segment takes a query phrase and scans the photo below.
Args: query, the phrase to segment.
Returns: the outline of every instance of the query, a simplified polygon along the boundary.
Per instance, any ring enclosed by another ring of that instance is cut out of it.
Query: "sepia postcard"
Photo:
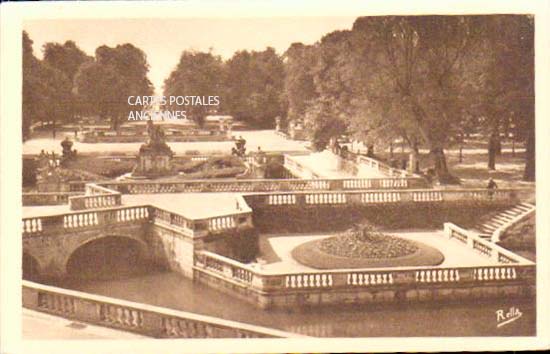
[[[417,1],[367,2],[351,1],[190,1],[2,3],[1,8],[1,207],[1,353],[221,353],[489,351],[550,349],[549,312],[549,143],[549,1]]]

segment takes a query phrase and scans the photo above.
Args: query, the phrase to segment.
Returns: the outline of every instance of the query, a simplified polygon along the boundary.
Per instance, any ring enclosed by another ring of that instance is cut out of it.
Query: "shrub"
[[[258,239],[259,241],[258,233],[255,228],[249,228],[247,229],[235,230],[224,232],[219,239],[206,246],[211,251],[221,255],[244,263],[248,263],[255,260],[259,252]]]
[[[348,229],[353,224],[366,221],[371,223],[380,228],[389,229],[408,229],[412,228],[429,229],[441,229],[444,222],[452,222],[466,228],[474,226],[482,215],[497,210],[503,210],[508,206],[501,206],[478,202],[419,203],[406,203],[395,205],[348,205],[336,206],[316,205],[310,206],[296,205],[274,206],[256,204],[252,198],[247,199],[253,210],[254,225],[262,232],[275,233],[291,233],[336,231]]]
[[[36,185],[37,164],[34,158],[25,158],[23,159],[22,170],[22,182],[24,187],[30,187]]]

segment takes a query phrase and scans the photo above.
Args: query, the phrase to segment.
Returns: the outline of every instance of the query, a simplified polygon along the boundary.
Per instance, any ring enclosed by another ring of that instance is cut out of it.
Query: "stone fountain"
[[[174,175],[177,174],[172,165],[173,152],[166,142],[164,132],[160,126],[156,126],[149,120],[147,126],[148,138],[147,142],[141,145],[137,159],[137,163],[132,173],[130,178],[155,178]]]

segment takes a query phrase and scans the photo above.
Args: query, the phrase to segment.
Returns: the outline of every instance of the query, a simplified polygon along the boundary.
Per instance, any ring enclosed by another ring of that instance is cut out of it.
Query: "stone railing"
[[[121,193],[89,182],[85,187],[85,195],[72,197],[69,198],[69,205],[71,210],[81,210],[92,209],[109,208],[121,205],[122,203]]]
[[[437,202],[470,201],[474,200],[479,201],[508,203],[512,204],[520,200],[523,190],[513,189],[500,189],[496,191],[489,191],[485,189],[421,190],[403,189],[400,190],[345,191],[335,192],[332,191],[320,192],[303,192],[259,194],[245,196],[245,198],[252,201],[253,205],[261,204],[268,205],[304,205],[326,204],[330,205],[359,204],[396,203],[415,202]]]
[[[200,226],[194,222],[194,220],[190,219],[178,214],[162,209],[155,207],[151,208],[153,221],[155,225],[157,225],[170,228],[187,236],[192,237],[194,236],[194,230]]]
[[[407,267],[356,269],[286,273],[267,273],[257,266],[244,264],[208,251],[199,251],[195,253],[194,268],[199,274],[204,272],[221,280],[265,294],[305,289],[339,289],[350,290],[359,287],[370,287],[384,289],[401,287],[408,285],[415,289],[445,283],[453,283],[461,285],[495,281],[518,281],[533,282],[535,275],[535,265],[531,262],[509,262],[509,253],[499,251],[498,264],[485,266],[443,267],[432,266],[424,267]]]
[[[300,335],[262,327],[201,315],[122,300],[44,285],[23,280],[22,301],[25,308],[92,324],[136,333],[156,338],[274,338],[305,337]]]
[[[240,180],[201,180],[170,182],[127,181],[98,183],[99,185],[124,194],[182,193],[195,192],[253,192],[302,191],[356,190],[371,189],[396,189],[419,188],[426,186],[425,180],[418,178],[371,178],[367,179],[262,179]]]
[[[192,237],[206,236],[210,233],[215,233],[235,229],[253,227],[252,220],[252,210],[242,196],[236,196],[237,211],[227,215],[218,215],[213,217],[192,219],[167,210],[151,206],[135,206],[78,212],[49,216],[22,218],[22,233],[24,238],[72,231],[81,228],[90,228],[129,223],[133,223],[137,221],[146,222],[151,221],[156,225],[170,228],[187,236]],[[89,198],[100,198],[112,196],[90,196]]]
[[[356,155],[356,163],[360,165],[363,164],[370,168],[374,169],[387,176],[394,177],[398,177],[405,178],[413,176],[405,170],[394,168],[378,160],[368,157],[360,155]]]
[[[27,237],[40,236],[48,234],[55,234],[61,232],[67,232],[78,229],[101,227],[108,225],[112,225],[128,223],[134,223],[137,221],[148,221],[150,216],[150,208],[146,206],[131,206],[133,207],[115,208],[111,209],[90,211],[62,214],[51,216],[31,217],[22,219],[22,234],[24,238]]]
[[[284,167],[292,174],[296,176],[300,176],[301,178],[308,179],[318,179],[323,178],[316,173],[310,168],[307,167],[295,160],[292,156],[285,154],[284,157]]]
[[[511,220],[500,226],[491,234],[491,242],[495,243],[500,241],[500,237],[505,231],[521,221],[528,217],[536,211],[536,207],[532,206],[530,209],[520,214]]]
[[[38,193],[22,193],[22,206],[54,205],[68,204],[69,198],[77,196],[82,195],[82,192],[42,192]]]
[[[479,253],[500,263],[507,264],[511,264],[534,265],[534,263],[494,243],[482,238],[476,233],[462,228],[452,223],[444,223],[444,235],[450,239],[456,240],[466,247],[470,248]]]

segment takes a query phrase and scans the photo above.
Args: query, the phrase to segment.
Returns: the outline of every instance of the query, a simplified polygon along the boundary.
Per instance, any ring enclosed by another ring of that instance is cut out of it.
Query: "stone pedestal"
[[[148,121],[148,129],[149,139],[147,143],[143,144],[140,148],[137,163],[132,173],[132,177],[148,177],[150,178],[166,176],[176,174],[177,171],[174,170],[171,162],[173,157],[173,153],[170,147],[166,143],[164,137],[164,133],[160,127],[153,125],[151,121]]]
[[[164,149],[156,149],[146,146],[141,147],[136,167],[133,173],[133,176],[158,177],[171,175],[175,174],[171,161],[173,156],[172,152],[168,147],[168,150]]]

